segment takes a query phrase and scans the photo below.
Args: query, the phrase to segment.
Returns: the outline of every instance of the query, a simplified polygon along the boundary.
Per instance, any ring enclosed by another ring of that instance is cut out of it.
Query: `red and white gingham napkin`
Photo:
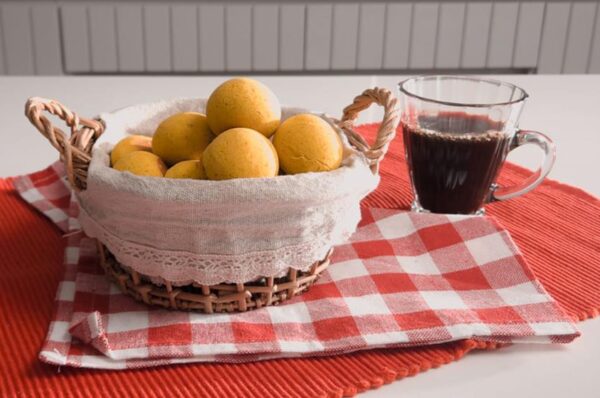
[[[283,304],[239,314],[202,314],[168,311],[145,306],[124,295],[104,277],[99,266],[94,242],[78,232],[77,205],[62,177],[64,172],[58,163],[46,170],[16,179],[15,185],[23,197],[70,234],[65,252],[65,276],[58,289],[56,300],[57,309],[40,356],[43,361],[59,365],[115,369],[201,361],[237,362],[296,356],[306,356],[348,352],[370,348],[433,344],[468,338],[502,342],[570,342],[579,334],[567,316],[536,280],[507,232],[488,217],[415,214],[396,210],[364,209],[362,222],[350,242],[336,247],[330,268],[308,292]]]

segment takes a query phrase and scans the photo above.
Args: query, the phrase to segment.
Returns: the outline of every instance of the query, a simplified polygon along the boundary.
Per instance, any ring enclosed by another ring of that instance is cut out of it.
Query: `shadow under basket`
[[[333,248],[329,251],[325,259],[315,263],[306,271],[300,271],[289,267],[287,274],[281,277],[264,277],[252,282],[210,285],[191,284],[182,286],[173,286],[168,280],[160,285],[151,281],[146,277],[135,271],[129,270],[122,266],[104,245],[97,240],[97,246],[100,257],[100,264],[109,278],[118,285],[122,292],[149,305],[154,305],[174,310],[197,311],[207,313],[232,312],[240,312],[272,305],[276,305],[305,291],[317,280],[319,276],[329,265]]]
[[[332,250],[321,260],[314,263],[304,272],[290,267],[282,271],[281,277],[265,276],[245,283],[223,283],[212,285],[192,284],[177,286],[162,278],[151,278],[121,264],[102,242],[97,241],[100,263],[106,274],[124,293],[146,304],[174,310],[195,311],[204,313],[241,312],[281,303],[307,291],[329,266]],[[57,101],[34,97],[26,103],[25,113],[29,120],[58,151],[65,166],[68,181],[74,192],[81,192],[87,189],[88,170],[92,157],[92,146],[104,132],[105,126],[102,120],[82,118]],[[380,87],[366,90],[344,109],[341,120],[331,119],[346,137],[350,145],[363,155],[372,173],[377,175],[379,163],[384,157],[390,142],[395,136],[399,120],[399,113],[396,106],[397,100],[389,90]],[[359,113],[374,103],[384,107],[384,113],[376,138],[371,145],[352,127]],[[67,124],[71,132],[69,137],[45,116],[46,112],[59,117]]]

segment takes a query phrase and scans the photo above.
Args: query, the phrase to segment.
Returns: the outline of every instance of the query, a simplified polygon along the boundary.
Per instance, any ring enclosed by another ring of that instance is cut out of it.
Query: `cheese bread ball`
[[[131,135],[125,138],[124,138],[117,143],[114,147],[112,151],[110,156],[112,165],[116,164],[120,158],[129,153],[135,151],[144,151],[151,152],[152,148],[152,138],[150,137],[139,135]]]
[[[116,162],[113,168],[120,171],[128,171],[136,175],[141,176],[163,177],[167,169],[164,163],[159,157],[152,153],[144,151],[134,151],[124,156]]]
[[[221,180],[237,178],[249,178],[272,177],[278,175],[279,165],[277,155],[270,140],[260,133],[254,130],[246,128],[233,128],[222,133],[208,146],[203,156],[203,164],[207,177],[212,180]]]
[[[160,123],[152,139],[152,149],[153,153],[160,157],[166,164],[170,166],[185,160],[199,160],[203,152],[214,137],[208,125],[206,116],[200,113],[194,112],[183,112],[171,116]]]
[[[201,160],[187,160],[178,163],[168,169],[165,175],[166,178],[201,179],[205,179],[206,176],[203,165]]]
[[[272,91],[263,84],[255,80],[246,78],[235,78],[225,82],[215,89],[208,99],[206,110],[209,125],[212,131],[217,135],[232,128],[240,127],[253,129],[268,137],[272,135],[280,124],[281,114],[281,107],[278,100]]]
[[[273,143],[278,155],[282,170],[289,174],[295,174],[307,172],[318,172],[335,170],[341,165],[343,154],[343,146],[340,137],[330,124],[318,116],[310,114],[300,114],[291,117],[283,122],[274,135]]]

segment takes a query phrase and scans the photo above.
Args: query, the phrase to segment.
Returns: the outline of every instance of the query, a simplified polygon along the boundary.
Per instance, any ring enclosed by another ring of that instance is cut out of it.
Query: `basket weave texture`
[[[328,266],[331,250],[324,259],[304,268],[306,272],[290,266],[286,273],[279,277],[267,276],[261,277],[242,283],[224,283],[212,285],[204,285],[195,283],[179,286],[164,278],[159,282],[154,278],[142,274],[119,262],[100,240],[97,247],[101,255],[101,265],[107,276],[111,279],[126,293],[136,299],[150,305],[157,305],[169,309],[198,311],[206,313],[244,311],[269,305],[275,305],[307,290]],[[103,133],[105,126],[101,120],[81,118],[57,101],[34,97],[28,100],[24,112],[31,122],[51,143],[59,152],[66,168],[69,183],[76,192],[81,192],[87,188],[88,169],[91,161],[91,152],[94,144]],[[356,97],[353,103],[344,109],[343,116],[340,120],[332,119],[345,135],[352,146],[359,152],[363,154],[374,174],[378,173],[378,165],[385,155],[390,142],[394,138],[399,119],[395,98],[388,89],[375,88],[366,90],[360,95]],[[359,113],[374,103],[384,107],[384,114],[375,142],[371,145],[359,134],[353,130],[353,125]],[[70,137],[49,121],[43,112],[48,112],[65,121],[71,132]]]

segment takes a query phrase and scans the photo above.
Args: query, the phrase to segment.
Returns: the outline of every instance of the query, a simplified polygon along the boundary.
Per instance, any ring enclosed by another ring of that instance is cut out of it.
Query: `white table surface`
[[[480,352],[468,355],[460,361],[361,395],[365,397],[396,397],[401,395],[411,397],[533,397],[558,398],[573,394],[578,397],[600,397],[600,318],[579,324],[583,336],[568,346],[516,345],[494,352]],[[0,177],[31,172],[42,168],[58,158],[55,151],[23,116],[24,103],[29,96],[40,96],[59,100],[83,116],[91,116],[131,104],[178,97],[206,97],[225,77],[0,77]],[[524,88],[531,96],[521,119],[522,128],[541,130],[553,138],[557,145],[557,161],[550,177],[580,187],[600,197],[600,124],[594,119],[600,112],[600,75],[572,75],[550,76],[526,75],[504,75],[497,78],[512,82]],[[394,89],[401,76],[313,76],[301,77],[258,77],[273,89],[284,104],[301,106],[335,115],[365,88],[377,85]],[[535,148],[524,148],[511,155],[510,160],[530,168],[535,167],[540,157]],[[361,116],[361,122],[378,121],[380,111],[372,110]]]

